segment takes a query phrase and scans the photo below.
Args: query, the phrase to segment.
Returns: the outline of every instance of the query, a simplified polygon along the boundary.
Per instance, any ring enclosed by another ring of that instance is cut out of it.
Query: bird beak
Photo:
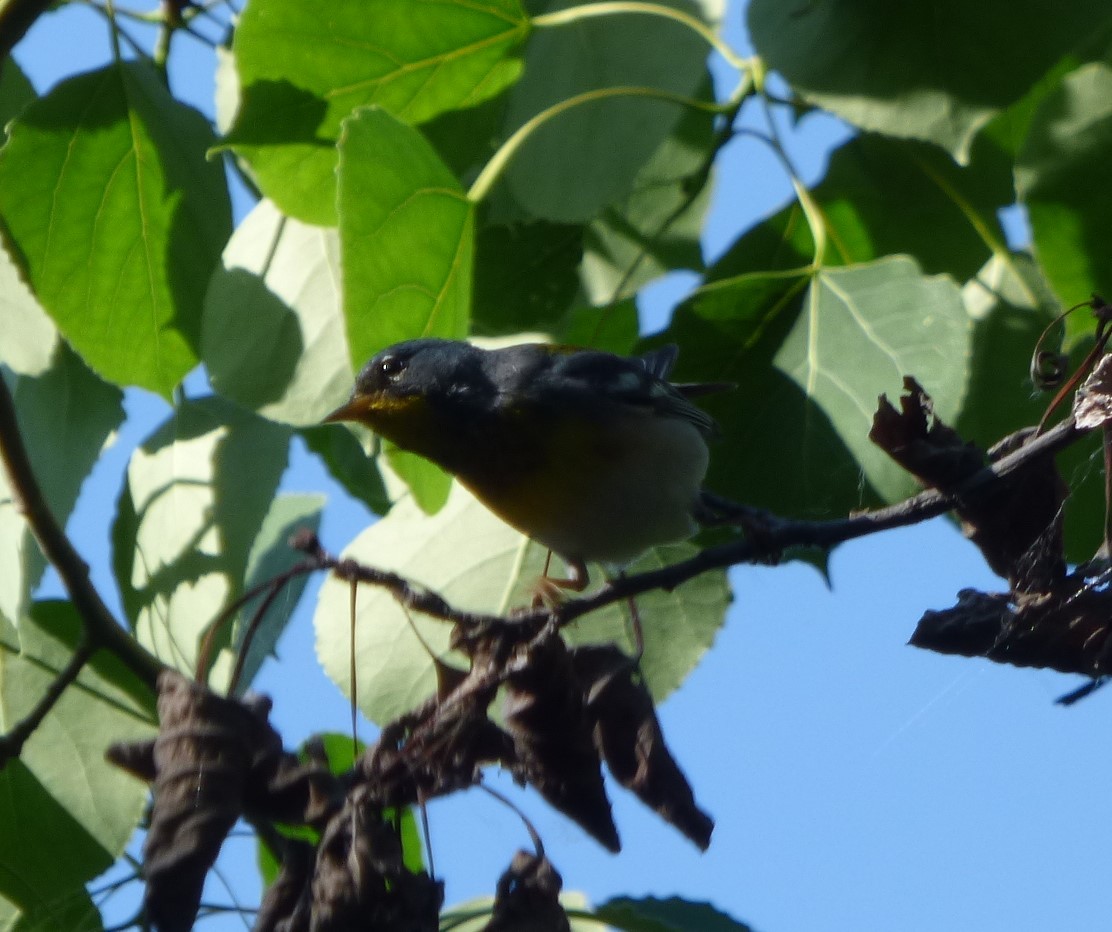
[[[323,419],[323,423],[332,423],[344,421],[361,421],[371,406],[370,399],[365,396],[353,396],[350,400],[330,413]]]

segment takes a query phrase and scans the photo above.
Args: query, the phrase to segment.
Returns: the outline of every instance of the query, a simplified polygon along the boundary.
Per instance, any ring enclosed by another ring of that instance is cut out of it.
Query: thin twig
[[[25,743],[54,707],[65,691],[76,679],[95,651],[87,638],[82,640],[66,665],[51,682],[46,691],[28,714],[5,734],[0,737],[0,770],[4,769],[8,761],[19,756]]]
[[[734,138],[734,123],[741,109],[753,92],[754,83],[751,74],[747,73],[734,95],[728,102],[729,108],[722,116],[722,121],[700,165],[683,179],[684,187],[684,197],[662,220],[655,231],[645,240],[633,262],[629,265],[612,291],[609,304],[615,304],[640,266],[657,247],[675,222],[688,211],[704,190],[709,181],[714,164],[722,148]]]
[[[56,570],[83,624],[85,637],[91,650],[103,648],[114,654],[153,691],[159,673],[164,669],[163,664],[146,650],[124,629],[104,603],[89,577],[88,567],[78,554],[53,515],[33,472],[19,428],[14,402],[6,384],[0,379],[0,457],[7,471],[16,507],[23,515],[46,557]]]
[[[1071,417],[966,479],[952,494],[930,489],[894,505],[838,520],[804,521],[764,515],[759,534],[702,550],[689,559],[651,571],[616,578],[591,595],[569,599],[555,607],[540,607],[504,616],[463,610],[451,606],[441,595],[389,571],[368,567],[349,559],[338,559],[324,552],[314,537],[301,545],[322,569],[330,570],[340,579],[365,583],[386,589],[406,608],[456,624],[464,635],[480,635],[495,628],[514,632],[517,639],[524,642],[549,626],[560,628],[585,615],[619,601],[659,588],[668,591],[705,572],[744,563],[764,562],[790,548],[828,548],[869,534],[917,523],[942,514],[981,493],[992,484],[1037,459],[1058,452],[1090,432],[1077,427]],[[738,506],[739,511],[749,514],[754,510]]]
[[[252,617],[245,632],[238,649],[238,654],[229,683],[227,691],[228,695],[234,695],[237,690],[253,640],[262,622],[268,611],[285,585],[284,581],[277,584],[272,585]]]
[[[265,593],[269,594],[262,607],[263,614],[276,594],[296,577],[317,571],[321,568],[315,561],[304,561],[253,587],[243,594],[228,606],[210,622],[204,634],[195,669],[195,682],[206,683],[215,645],[216,637],[234,614],[255,598]],[[245,639],[248,643],[253,636],[253,629],[262,618],[258,612]],[[238,674],[234,674],[232,683],[238,678]],[[237,662],[237,668],[241,667],[242,663]]]

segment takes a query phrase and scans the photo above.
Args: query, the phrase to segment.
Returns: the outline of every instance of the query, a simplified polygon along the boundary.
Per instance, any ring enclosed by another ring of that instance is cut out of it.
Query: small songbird
[[[382,350],[360,371],[350,400],[327,417],[326,421],[356,421],[401,447],[429,459],[451,473],[498,517],[564,559],[570,578],[548,583],[579,591],[587,585],[586,560],[624,566],[654,545],[686,539],[698,529],[694,517],[708,463],[707,439],[716,431],[714,421],[688,398],[724,387],[720,385],[673,385],[666,380],[678,352],[671,345],[631,359],[600,351],[532,343],[486,351],[462,341],[417,338]]]

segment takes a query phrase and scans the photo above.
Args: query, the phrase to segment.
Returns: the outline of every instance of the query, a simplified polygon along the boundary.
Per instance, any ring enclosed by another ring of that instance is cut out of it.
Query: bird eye
[[[394,381],[399,377],[406,367],[406,361],[398,357],[392,356],[388,356],[381,361],[380,366],[380,371],[383,376],[389,380]]]

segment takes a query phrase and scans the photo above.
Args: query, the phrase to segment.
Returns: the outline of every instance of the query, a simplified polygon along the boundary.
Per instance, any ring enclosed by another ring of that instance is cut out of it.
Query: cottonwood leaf
[[[631,192],[638,173],[684,115],[684,107],[643,93],[582,103],[537,126],[511,161],[506,179],[515,200],[534,216],[560,222],[591,220],[602,207]],[[708,49],[705,40],[688,27],[661,17],[631,14],[586,18],[571,25],[537,30],[529,40],[523,77],[510,91],[506,120],[507,135],[537,115],[580,94],[613,87],[648,88],[690,98],[703,83]],[[550,5],[549,12],[577,6],[560,0]],[[673,5],[690,14],[699,15],[688,3],[678,2]]]
[[[129,61],[66,80],[26,108],[11,125],[9,142],[0,153],[0,213],[36,296],[74,348],[99,375],[121,385],[138,385],[168,397],[181,378],[196,364],[203,292],[230,230],[230,206],[222,167],[204,158],[213,137],[202,114],[174,99],[149,65]]]
[[[215,396],[184,404],[132,453],[113,531],[113,563],[124,607],[137,639],[163,662],[189,675],[195,671],[201,637],[220,610],[242,592],[249,556],[286,464],[290,432]],[[226,628],[216,647],[224,647],[230,641]],[[230,672],[222,665],[217,681]]]
[[[1036,255],[1062,305],[1068,307],[1085,300],[1093,293],[1112,295],[1112,235],[1106,221],[1112,208],[1112,181],[1108,175],[1106,155],[1112,143],[1112,65],[1093,62],[1066,76],[1058,87],[1047,96],[1035,112],[1016,167],[1016,188],[1028,211]],[[1072,341],[1093,329],[1092,317],[1075,313],[1067,323]]]
[[[55,519],[63,526],[75,506],[81,486],[124,416],[121,391],[97,378],[63,342],[58,344],[51,366],[38,376],[19,376],[8,379],[22,438],[35,476]],[[5,570],[0,576],[0,614],[18,620],[26,610],[31,593],[42,577],[46,562],[16,501],[7,471],[0,468],[0,559]]]
[[[403,123],[383,109],[363,108],[346,121],[340,142],[339,203],[343,303],[350,351],[357,369],[380,350],[401,340],[425,335],[460,339],[468,333],[474,244],[474,209],[457,181],[419,131]]]
[[[529,30],[529,21],[517,0],[447,0],[435,4],[416,0],[330,0],[327,15],[297,0],[275,0],[247,5],[236,28],[234,51],[242,91],[239,113],[226,141],[250,164],[264,192],[289,214],[310,223],[329,225],[336,223],[335,191],[336,145],[343,120],[358,107],[378,105],[407,123],[420,124],[445,111],[470,107],[498,94],[517,78],[521,64],[514,53]]]
[[[833,112],[862,129],[937,143],[950,151],[959,162],[966,162],[974,134],[1000,111],[1019,99],[1065,54],[1095,33],[1112,17],[1104,0],[1087,0],[1052,6],[1037,0],[990,0],[974,4],[951,0],[939,3],[897,5],[856,0],[795,4],[772,0],[754,0],[747,10],[749,30],[760,56],[807,100]]]
[[[433,516],[425,515],[411,499],[402,499],[384,518],[358,536],[343,554],[368,566],[391,570],[439,592],[456,608],[498,613],[528,605],[548,552],[499,520],[459,485],[454,483],[446,506]],[[411,620],[385,590],[361,586],[355,623],[359,707],[374,721],[384,724],[417,704],[435,691],[435,669],[425,645],[438,657],[448,653],[449,624],[415,615]],[[654,591],[636,599],[647,642],[640,669],[657,702],[678,686],[706,651],[723,621],[729,597],[725,574],[717,571],[700,576],[669,593]],[[331,577],[322,586],[314,619],[318,656],[326,672],[341,689],[349,692],[349,586]],[[612,606],[578,620],[565,632],[570,643],[618,641],[629,654],[633,651],[625,606]],[[689,557],[696,551],[689,543],[656,548],[628,569],[631,573],[654,568]],[[597,566],[591,573],[597,587],[603,576]]]
[[[895,501],[913,491],[910,479],[867,440],[878,394],[899,392],[904,375],[913,375],[933,394],[940,416],[952,419],[959,409],[968,377],[971,330],[958,288],[947,276],[926,277],[908,257],[890,257],[869,263],[814,271],[805,268],[775,273],[749,273],[707,284],[682,306],[662,339],[684,346],[675,377],[680,381],[719,380],[736,383],[736,390],[707,397],[702,403],[721,422],[722,438],[713,445],[707,487],[732,498],[787,513],[813,515],[846,512],[871,500]]]
[[[232,235],[206,294],[201,343],[202,356],[215,391],[272,420],[299,426],[315,424],[346,400],[352,384],[352,370],[340,300],[340,241],[336,230],[311,226],[282,215],[272,202],[265,200],[256,205]]]
[[[75,889],[107,869],[120,854],[140,819],[147,794],[145,785],[106,762],[103,751],[114,740],[145,740],[155,734],[154,695],[131,671],[107,651],[97,652],[28,740],[19,756],[0,771],[0,860],[0,895],[25,913],[24,922],[88,913]],[[18,634],[9,620],[0,616],[0,732],[6,733],[28,714],[72,656],[80,638],[82,623],[70,602],[40,602],[20,620]],[[60,928],[46,923],[40,928]]]

